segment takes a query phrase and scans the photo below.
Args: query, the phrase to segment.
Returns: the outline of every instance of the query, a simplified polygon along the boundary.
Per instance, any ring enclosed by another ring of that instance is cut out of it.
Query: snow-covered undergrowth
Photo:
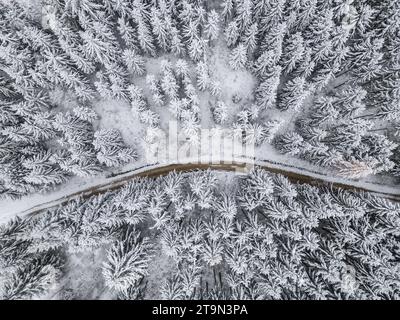
[[[339,189],[319,188],[305,184],[292,184],[283,176],[256,169],[246,176],[199,171],[185,174],[172,173],[165,177],[154,179],[137,179],[117,190],[86,199],[76,200],[52,210],[24,219],[17,219],[0,227],[0,253],[1,297],[5,299],[51,298],[56,299],[96,299],[100,298],[137,299],[163,298],[172,299],[399,299],[399,250],[400,210],[399,205],[368,194],[352,193]]]

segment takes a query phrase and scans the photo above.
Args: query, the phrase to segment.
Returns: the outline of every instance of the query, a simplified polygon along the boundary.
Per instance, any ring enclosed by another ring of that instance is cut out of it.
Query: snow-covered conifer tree
[[[263,80],[267,78],[271,77],[271,72],[272,72],[277,69],[276,68],[276,61],[277,63],[275,52],[271,50],[267,50],[269,51],[266,51],[256,60],[254,64],[253,69],[255,73],[259,78]]]
[[[231,20],[232,16],[233,18],[234,10],[234,0],[223,0],[222,4],[221,2],[222,11],[221,13],[222,17],[224,20],[225,21]]]
[[[174,26],[172,26],[171,29],[171,47],[170,49],[171,51],[174,55],[179,57],[182,56],[186,53],[185,44],[184,46],[183,40],[178,28]]]
[[[202,38],[194,37],[190,42],[188,46],[188,52],[190,57],[194,62],[198,62],[200,60],[205,57],[206,52],[207,42],[205,39],[200,39]]]
[[[254,53],[255,50],[257,45],[258,25],[257,23],[254,23],[246,30],[244,38],[244,42],[246,46],[248,54],[250,55]]]
[[[294,111],[298,111],[301,107],[305,98],[308,94],[306,86],[307,85],[305,79],[300,77],[294,79],[287,82],[283,88],[281,93],[279,96],[278,107],[282,110],[287,110],[289,109]]]
[[[272,26],[271,29],[266,30],[264,37],[261,39],[260,48],[262,52],[269,50],[274,50],[277,62],[280,58],[282,54],[283,44],[285,36],[287,32],[287,23],[283,22]]]
[[[152,27],[153,32],[157,39],[158,46],[165,52],[168,52],[170,48],[170,36],[168,28],[172,27],[166,22],[170,20],[168,20],[164,19],[159,9],[155,7],[151,7],[151,18],[150,20]]]
[[[98,116],[95,111],[91,108],[89,107],[79,106],[77,107],[76,107],[72,110],[75,115],[80,119],[84,121],[91,122],[93,122],[98,119]]]
[[[238,26],[242,34],[243,33],[244,33],[252,22],[252,13],[254,5],[253,1],[249,0],[240,0],[235,3],[236,14],[236,18],[238,22]]]
[[[210,82],[209,87],[211,95],[217,98],[220,98],[222,93],[221,82],[218,80],[211,80],[211,84]]]
[[[83,47],[84,51],[89,57],[106,66],[110,66],[117,61],[119,45],[117,44],[117,40],[110,26],[99,21],[94,21],[91,27],[82,32],[81,35],[83,42]]]
[[[304,142],[302,137],[296,133],[290,132],[291,133],[284,134],[277,137],[275,141],[275,145],[281,153],[286,153],[292,155],[297,155],[301,153],[304,149]]]
[[[159,81],[158,81],[154,75],[150,74],[149,73],[146,77],[146,83],[149,87],[152,94],[153,100],[156,105],[160,106],[164,104],[164,96],[161,90],[161,86]]]
[[[280,66],[275,66],[272,70],[266,79],[262,81],[256,90],[256,101],[259,106],[266,109],[274,106],[277,98],[277,93],[278,87],[280,83],[281,70],[282,70]]]
[[[239,70],[244,69],[246,65],[248,60],[247,53],[247,49],[245,45],[246,44],[240,43],[233,49],[229,58],[229,63],[230,67],[234,70]]]
[[[164,59],[161,63],[162,73],[163,71],[163,76],[161,82],[161,86],[164,93],[172,100],[177,100],[178,98],[178,94],[179,86],[177,82],[177,80],[173,72],[172,66],[170,62]]]
[[[148,274],[148,265],[151,259],[152,248],[148,238],[140,238],[140,232],[133,229],[131,230],[127,230],[124,236],[119,240],[117,240],[109,250],[107,255],[107,259],[103,266],[103,274],[106,284],[109,288],[117,291],[126,290],[131,286],[136,286],[140,279]]]
[[[207,15],[207,22],[205,26],[205,33],[209,41],[213,41],[217,39],[219,35],[220,30],[219,23],[219,15],[215,10],[211,10]]]
[[[160,293],[162,298],[166,300],[181,300],[185,298],[185,294],[181,283],[181,278],[177,275],[173,276],[175,277],[168,278],[165,280],[160,289]]]
[[[119,18],[118,19],[118,24],[117,28],[120,36],[123,40],[125,44],[125,46],[129,49],[135,50],[138,49],[138,45],[137,40],[138,40],[137,35],[135,30],[132,26],[130,21],[126,18],[121,17]]]
[[[126,147],[121,135],[119,131],[114,129],[102,129],[94,133],[93,144],[97,152],[97,157],[100,163],[110,167],[115,166],[119,166],[134,160],[137,158],[136,152],[133,149]]]
[[[300,32],[299,32],[292,35],[285,41],[283,49],[283,54],[281,58],[281,64],[285,73],[288,74],[293,71],[297,63],[301,60],[304,53],[304,42]]]
[[[233,197],[222,192],[221,197],[217,198],[217,199],[214,205],[215,210],[224,218],[226,219],[233,220],[235,217],[237,213],[237,206],[235,201]]]
[[[228,110],[229,112],[228,106],[222,101],[217,101],[217,102],[212,110],[213,114],[214,120],[217,124],[225,124],[228,120],[229,114]]]
[[[60,268],[62,263],[59,257],[58,257],[51,252],[40,254],[40,255],[32,260],[33,261],[26,266],[18,267],[16,271],[5,281],[2,297],[3,299],[12,300],[28,299],[34,297],[40,297],[51,285],[55,283],[60,272]]]
[[[228,47],[231,48],[235,46],[236,46],[240,36],[239,31],[237,24],[238,23],[234,20],[228,24],[228,25],[225,30],[225,37],[227,44]]]
[[[209,69],[206,61],[202,61],[198,63],[196,67],[197,83],[198,88],[202,91],[204,91],[208,88],[210,84],[210,80]]]
[[[146,71],[145,70],[144,60],[141,56],[137,54],[135,50],[131,49],[125,49],[122,56],[123,58],[124,63],[127,67],[129,71],[138,76],[144,75]]]
[[[209,241],[205,240],[203,248],[202,246],[202,258],[208,265],[212,267],[217,265],[221,263],[223,258],[223,247],[220,241]]]
[[[154,40],[149,27],[147,23],[142,19],[141,18],[138,22],[137,28],[138,40],[140,47],[143,51],[146,54],[150,54],[148,55],[154,56],[156,55],[156,51],[154,43]]]

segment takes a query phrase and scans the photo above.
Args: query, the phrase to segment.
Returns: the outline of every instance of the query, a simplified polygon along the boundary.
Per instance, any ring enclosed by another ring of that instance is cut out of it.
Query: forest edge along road
[[[172,171],[181,172],[188,172],[196,170],[203,170],[230,171],[245,174],[254,163],[243,161],[238,162],[214,164],[182,163],[159,165],[149,165],[126,172],[108,176],[104,182],[95,186],[89,187],[47,202],[36,205],[30,208],[17,213],[18,216],[34,215],[40,212],[57,206],[79,197],[86,198],[119,188],[124,184],[135,178],[142,177],[146,177],[153,178],[166,175]],[[360,183],[357,186],[357,181],[343,179],[339,180],[323,174],[302,169],[300,173],[295,171],[295,167],[286,167],[271,161],[256,162],[254,165],[270,172],[286,176],[290,181],[300,183],[305,183],[313,185],[330,185],[335,188],[341,188],[347,190],[362,191],[371,193],[393,201],[400,202],[400,191],[395,193],[379,191],[379,188],[384,187],[384,185],[369,183],[370,184]]]

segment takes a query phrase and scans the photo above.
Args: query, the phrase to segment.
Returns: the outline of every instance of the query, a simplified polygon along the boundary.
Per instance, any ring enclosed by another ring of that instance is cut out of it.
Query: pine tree
[[[140,19],[137,23],[137,29],[138,39],[140,47],[143,51],[145,54],[149,54],[150,56],[154,56],[156,55],[156,51],[154,43],[154,40],[147,24],[143,19]]]
[[[183,26],[182,30],[183,34],[186,39],[186,43],[190,43],[194,40],[199,38],[199,26],[197,22],[194,19],[190,18],[186,21],[188,22]]]
[[[265,3],[265,5],[264,14],[262,15],[261,22],[263,29],[264,32],[274,26],[278,25],[283,19],[284,12],[285,6],[285,0],[272,0]]]
[[[224,0],[222,4],[221,3],[222,10],[221,14],[223,19],[225,22],[231,19],[234,13],[234,0]]]
[[[244,129],[245,139],[244,139],[246,144],[255,144],[253,145],[258,146],[260,145],[265,141],[267,133],[264,126],[257,123],[249,123],[245,125]]]
[[[230,22],[226,28],[224,33],[227,44],[228,47],[230,48],[235,47],[238,41],[240,36],[239,31],[236,20],[234,20]]]
[[[304,53],[303,58],[299,63],[298,67],[292,72],[297,76],[305,78],[309,78],[312,74],[316,68],[316,64],[313,60],[312,55],[312,51],[310,48],[306,48]]]
[[[39,255],[35,258],[26,266],[18,267],[17,269],[6,282],[4,286],[2,298],[8,300],[13,300],[28,299],[34,297],[38,297],[46,291],[57,279],[61,265],[60,258],[50,252]]]
[[[332,66],[328,65],[326,65],[316,70],[312,76],[311,83],[312,87],[310,87],[314,90],[319,91],[326,87],[330,82],[332,80],[335,78],[335,71]]]
[[[171,51],[175,56],[179,57],[184,55],[186,51],[181,34],[180,33],[178,28],[174,26],[172,26],[171,29]]]
[[[330,41],[333,29],[333,13],[332,9],[328,9],[323,11],[320,15],[317,15],[315,19],[311,22],[304,34],[307,44],[312,48],[314,57],[316,61],[320,61],[324,59],[330,52],[331,48],[331,43]],[[324,47],[327,50],[323,50]]]
[[[145,68],[145,63],[143,58],[137,54],[134,50],[130,49],[125,49],[122,56],[123,58],[124,63],[127,67],[129,71],[133,73],[134,75],[141,76],[145,74],[146,73]]]
[[[101,97],[106,98],[111,98],[112,96],[112,92],[110,89],[111,85],[110,81],[104,72],[100,71],[99,70],[96,74],[96,80],[94,83],[94,85],[97,91],[100,95]]]
[[[278,24],[274,25],[269,29],[264,32],[264,36],[261,40],[260,47],[261,52],[264,52],[268,50],[274,50],[275,55],[278,62],[282,54],[283,41],[287,32],[287,24],[284,22]]]
[[[291,132],[291,133],[284,134],[277,137],[275,141],[275,145],[279,151],[286,154],[293,155],[299,155],[304,149],[304,143],[303,138],[299,135],[295,133]]]
[[[162,285],[160,289],[160,292],[162,299],[169,300],[181,300],[185,298],[185,296],[181,282],[181,278],[177,275],[175,275],[175,276],[171,278],[167,278]]]
[[[247,54],[247,50],[245,44],[241,43],[238,45],[233,49],[229,58],[229,63],[230,67],[234,70],[239,70],[244,69],[247,63],[247,58],[248,60]]]
[[[236,4],[235,8],[236,10],[236,18],[238,22],[238,26],[241,33],[245,32],[251,23],[252,17],[252,13],[254,5],[252,1],[250,0],[239,0]]]
[[[264,80],[265,78],[269,78],[276,68],[276,61],[277,63],[276,57],[274,51],[270,50],[269,50],[267,51],[266,51],[256,60],[254,64],[253,69],[258,78]]]
[[[94,59],[98,62],[104,64],[106,67],[111,65],[117,61],[118,53],[118,47],[117,40],[113,32],[109,26],[98,21],[94,21],[90,28],[87,29],[80,34],[82,38],[83,42],[83,47],[84,51],[90,58]]]
[[[229,112],[228,106],[222,101],[217,101],[217,102],[214,108],[212,109],[214,120],[217,124],[225,124],[228,120],[229,115],[228,110]]]
[[[161,90],[161,86],[159,81],[156,79],[154,75],[150,74],[149,73],[146,77],[146,83],[149,87],[150,91],[151,91],[154,103],[158,106],[160,106],[164,104],[164,96]]]
[[[372,34],[367,38],[362,41],[355,42],[352,48],[350,49],[348,66],[354,79],[362,83],[369,80],[379,74],[382,67],[380,62],[383,57],[381,50],[384,43],[382,38],[377,37]]]
[[[304,45],[303,38],[299,32],[290,36],[286,41],[284,45],[283,54],[281,60],[281,64],[285,73],[288,74],[294,70],[297,63],[301,60],[304,53]]]
[[[103,266],[103,276],[107,285],[110,289],[119,291],[126,290],[131,286],[137,285],[141,278],[148,275],[148,265],[151,259],[152,248],[147,238],[140,239],[140,233],[133,229],[131,230],[127,230],[123,237],[115,242],[108,252],[106,261]]]
[[[218,80],[211,80],[211,84],[209,86],[210,91],[211,95],[217,98],[220,98],[222,93],[221,84],[222,83]]]
[[[304,78],[298,77],[294,79],[287,82],[283,88],[281,93],[279,96],[278,108],[282,110],[286,110],[290,109],[296,111],[300,109],[302,105],[304,100],[308,94],[306,86],[306,82]]]
[[[223,256],[223,249],[222,244],[218,241],[209,241],[205,240],[202,252],[202,258],[208,265],[212,267],[218,265],[222,262]]]
[[[137,157],[136,153],[133,149],[126,147],[121,135],[119,131],[114,129],[103,129],[96,132],[94,136],[93,144],[97,152],[97,158],[99,162],[109,167],[122,165],[136,159]]]
[[[211,10],[207,15],[207,22],[205,26],[205,33],[209,41],[212,41],[217,40],[220,31],[219,22],[219,15],[215,10]]]
[[[149,108],[143,94],[142,89],[132,84],[128,87],[128,88],[130,100],[131,102],[132,111],[136,114],[137,114],[144,111],[149,109]]]
[[[335,96],[336,99],[335,104],[336,109],[338,110],[343,118],[352,118],[360,115],[364,111],[366,107],[363,101],[368,93],[360,87],[353,86],[351,87],[346,87],[338,92]]]
[[[120,36],[123,40],[125,45],[128,49],[135,50],[139,49],[138,48],[138,44],[137,39],[138,41],[137,35],[135,30],[132,26],[130,20],[121,17],[117,20],[118,24],[117,28]]]
[[[215,210],[224,218],[229,220],[233,220],[237,214],[237,206],[235,201],[233,197],[224,193],[222,193],[220,198],[218,198],[214,206]]]
[[[195,37],[189,42],[188,51],[190,58],[195,62],[197,62],[204,58],[206,54],[206,51],[207,43],[205,39],[201,39],[197,37]]]
[[[163,18],[161,13],[159,9],[155,7],[151,7],[151,17],[150,21],[152,26],[153,33],[157,38],[158,45],[164,52],[168,52],[169,51],[170,43],[170,36],[168,28],[170,28],[170,26],[168,26],[167,20]]]
[[[197,64],[196,68],[197,84],[198,88],[202,91],[204,91],[209,87],[210,83],[210,78],[208,66],[206,62],[207,61],[202,61]]]
[[[338,118],[339,112],[335,107],[336,98],[332,97],[326,96],[328,97],[319,97],[315,100],[310,117],[311,122],[308,125],[315,127],[320,127],[326,125],[328,125]]]
[[[147,282],[143,284],[143,277],[139,282],[133,286],[128,287],[128,288],[118,292],[117,299],[118,300],[142,300],[144,295],[145,289],[146,291]]]
[[[82,40],[69,25],[67,21],[63,21],[63,25],[59,26],[55,29],[55,33],[58,37],[58,41],[62,49],[66,52],[73,62],[77,65],[78,69],[82,70],[84,73],[88,74],[92,73],[95,69],[95,64],[82,53],[82,48],[83,44]]]
[[[54,165],[50,160],[51,154],[49,152],[45,153],[38,154],[30,158],[23,161],[23,167],[29,169],[29,173],[24,177],[24,181],[30,184],[43,186],[43,188],[60,184],[66,181],[67,176],[63,170],[58,166]]]
[[[90,107],[78,106],[72,110],[75,115],[80,119],[84,121],[92,123],[93,122],[98,119],[98,116],[95,111],[91,108]]]
[[[26,232],[28,225],[26,221],[16,217],[7,223],[0,226],[0,269],[2,272],[2,276],[0,277],[0,281],[3,281],[6,276],[13,272],[15,272],[18,266],[23,266],[31,261],[32,256],[32,252],[30,252],[30,241],[24,239],[24,235]]]
[[[163,77],[161,81],[161,87],[163,91],[171,100],[177,100],[178,98],[178,94],[179,86],[177,82],[177,80],[173,72],[171,63],[167,60],[163,60],[161,63],[162,73],[163,71]]]
[[[263,142],[264,141],[271,143],[274,138],[276,134],[280,128],[283,122],[279,120],[271,120],[264,123],[266,124],[263,124],[264,130]]]
[[[373,169],[371,168],[365,163],[361,161],[354,159],[353,159],[349,161],[343,161],[336,163],[336,167],[338,171],[341,176],[350,178],[351,179],[355,179],[365,177],[373,173]]]
[[[305,0],[301,5],[301,9],[298,14],[297,21],[295,26],[296,30],[301,31],[308,27],[312,20],[315,16],[317,12],[317,8],[318,0]]]
[[[258,24],[256,23],[254,23],[246,30],[244,38],[244,42],[246,46],[248,54],[251,55],[254,53],[257,45],[258,39],[257,40],[258,30]]]
[[[268,77],[260,83],[256,90],[256,99],[257,105],[265,109],[272,108],[270,107],[274,106],[277,98],[277,93],[278,87],[280,83],[281,67],[277,66],[272,69],[272,72],[268,76]]]

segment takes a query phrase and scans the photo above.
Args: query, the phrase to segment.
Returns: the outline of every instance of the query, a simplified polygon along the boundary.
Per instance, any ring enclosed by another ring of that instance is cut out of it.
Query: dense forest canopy
[[[293,184],[283,176],[272,174],[256,168],[249,175],[217,174],[210,171],[197,171],[185,174],[173,172],[157,179],[139,178],[118,190],[85,199],[77,199],[57,208],[23,219],[16,219],[0,228],[0,260],[2,298],[7,299],[22,299],[45,296],[47,290],[58,292],[60,298],[81,298],[88,298],[79,292],[79,286],[70,288],[65,280],[71,271],[70,262],[81,253],[93,254],[100,247],[106,252],[87,263],[99,265],[101,289],[111,297],[122,299],[161,298],[170,299],[399,299],[400,289],[399,251],[400,205],[368,194],[353,193],[339,189],[319,188],[305,184]],[[166,269],[160,269],[159,264],[167,265]],[[91,281],[86,276],[81,282]]]
[[[201,128],[229,129],[265,153],[325,170],[333,176],[340,175],[350,179],[363,179],[371,175],[382,181],[391,176],[396,184],[400,171],[400,1],[396,0],[85,0],[47,0],[41,3],[39,18],[20,1],[0,1],[0,198],[9,200],[40,192],[49,192],[76,176],[85,181],[90,177],[128,164],[145,163],[143,149],[157,151],[168,120],[177,121],[190,144],[199,144]],[[125,299],[161,298],[166,299],[400,299],[400,204],[366,193],[291,182],[287,178],[257,168],[243,177],[198,170],[187,174],[174,173],[154,179],[134,179],[121,188],[84,199],[80,198],[30,217],[16,218],[0,227],[0,297],[4,299],[28,299],[54,296],[60,299],[98,297]],[[94,267],[97,277],[85,277],[89,283],[86,292],[77,279],[74,262],[91,258],[84,267]],[[104,120],[106,113],[117,113],[116,106],[129,109],[129,118],[111,123]],[[136,140],[123,134],[126,127],[137,127]]]
[[[214,126],[232,128],[238,134],[249,132],[248,138],[260,146],[272,143],[278,151],[330,169],[336,174],[357,178],[380,173],[398,175],[399,167],[399,24],[399,2],[395,0],[374,1],[360,0],[264,0],[260,1],[244,0],[207,1],[199,0],[116,1],[102,0],[48,0],[43,3],[41,20],[16,2],[8,1],[1,4],[0,91],[0,156],[0,192],[3,197],[16,197],[41,190],[49,190],[74,175],[85,177],[93,175],[109,167],[118,167],[138,158],[137,146],[127,147],[116,129],[99,128],[93,106],[100,99],[114,99],[127,102],[132,106],[132,116],[140,120],[147,129],[145,140],[148,147],[157,142],[157,133],[161,130],[159,108],[164,107],[179,121],[192,142],[196,143],[205,109],[210,109]],[[219,45],[229,49],[224,62],[233,70],[248,70],[258,81],[251,98],[241,102],[243,97],[237,96],[231,101],[221,96],[221,77],[209,66]],[[162,59],[159,74],[147,73],[146,61]],[[202,104],[206,92],[208,103]],[[290,122],[281,121],[290,115]]]

